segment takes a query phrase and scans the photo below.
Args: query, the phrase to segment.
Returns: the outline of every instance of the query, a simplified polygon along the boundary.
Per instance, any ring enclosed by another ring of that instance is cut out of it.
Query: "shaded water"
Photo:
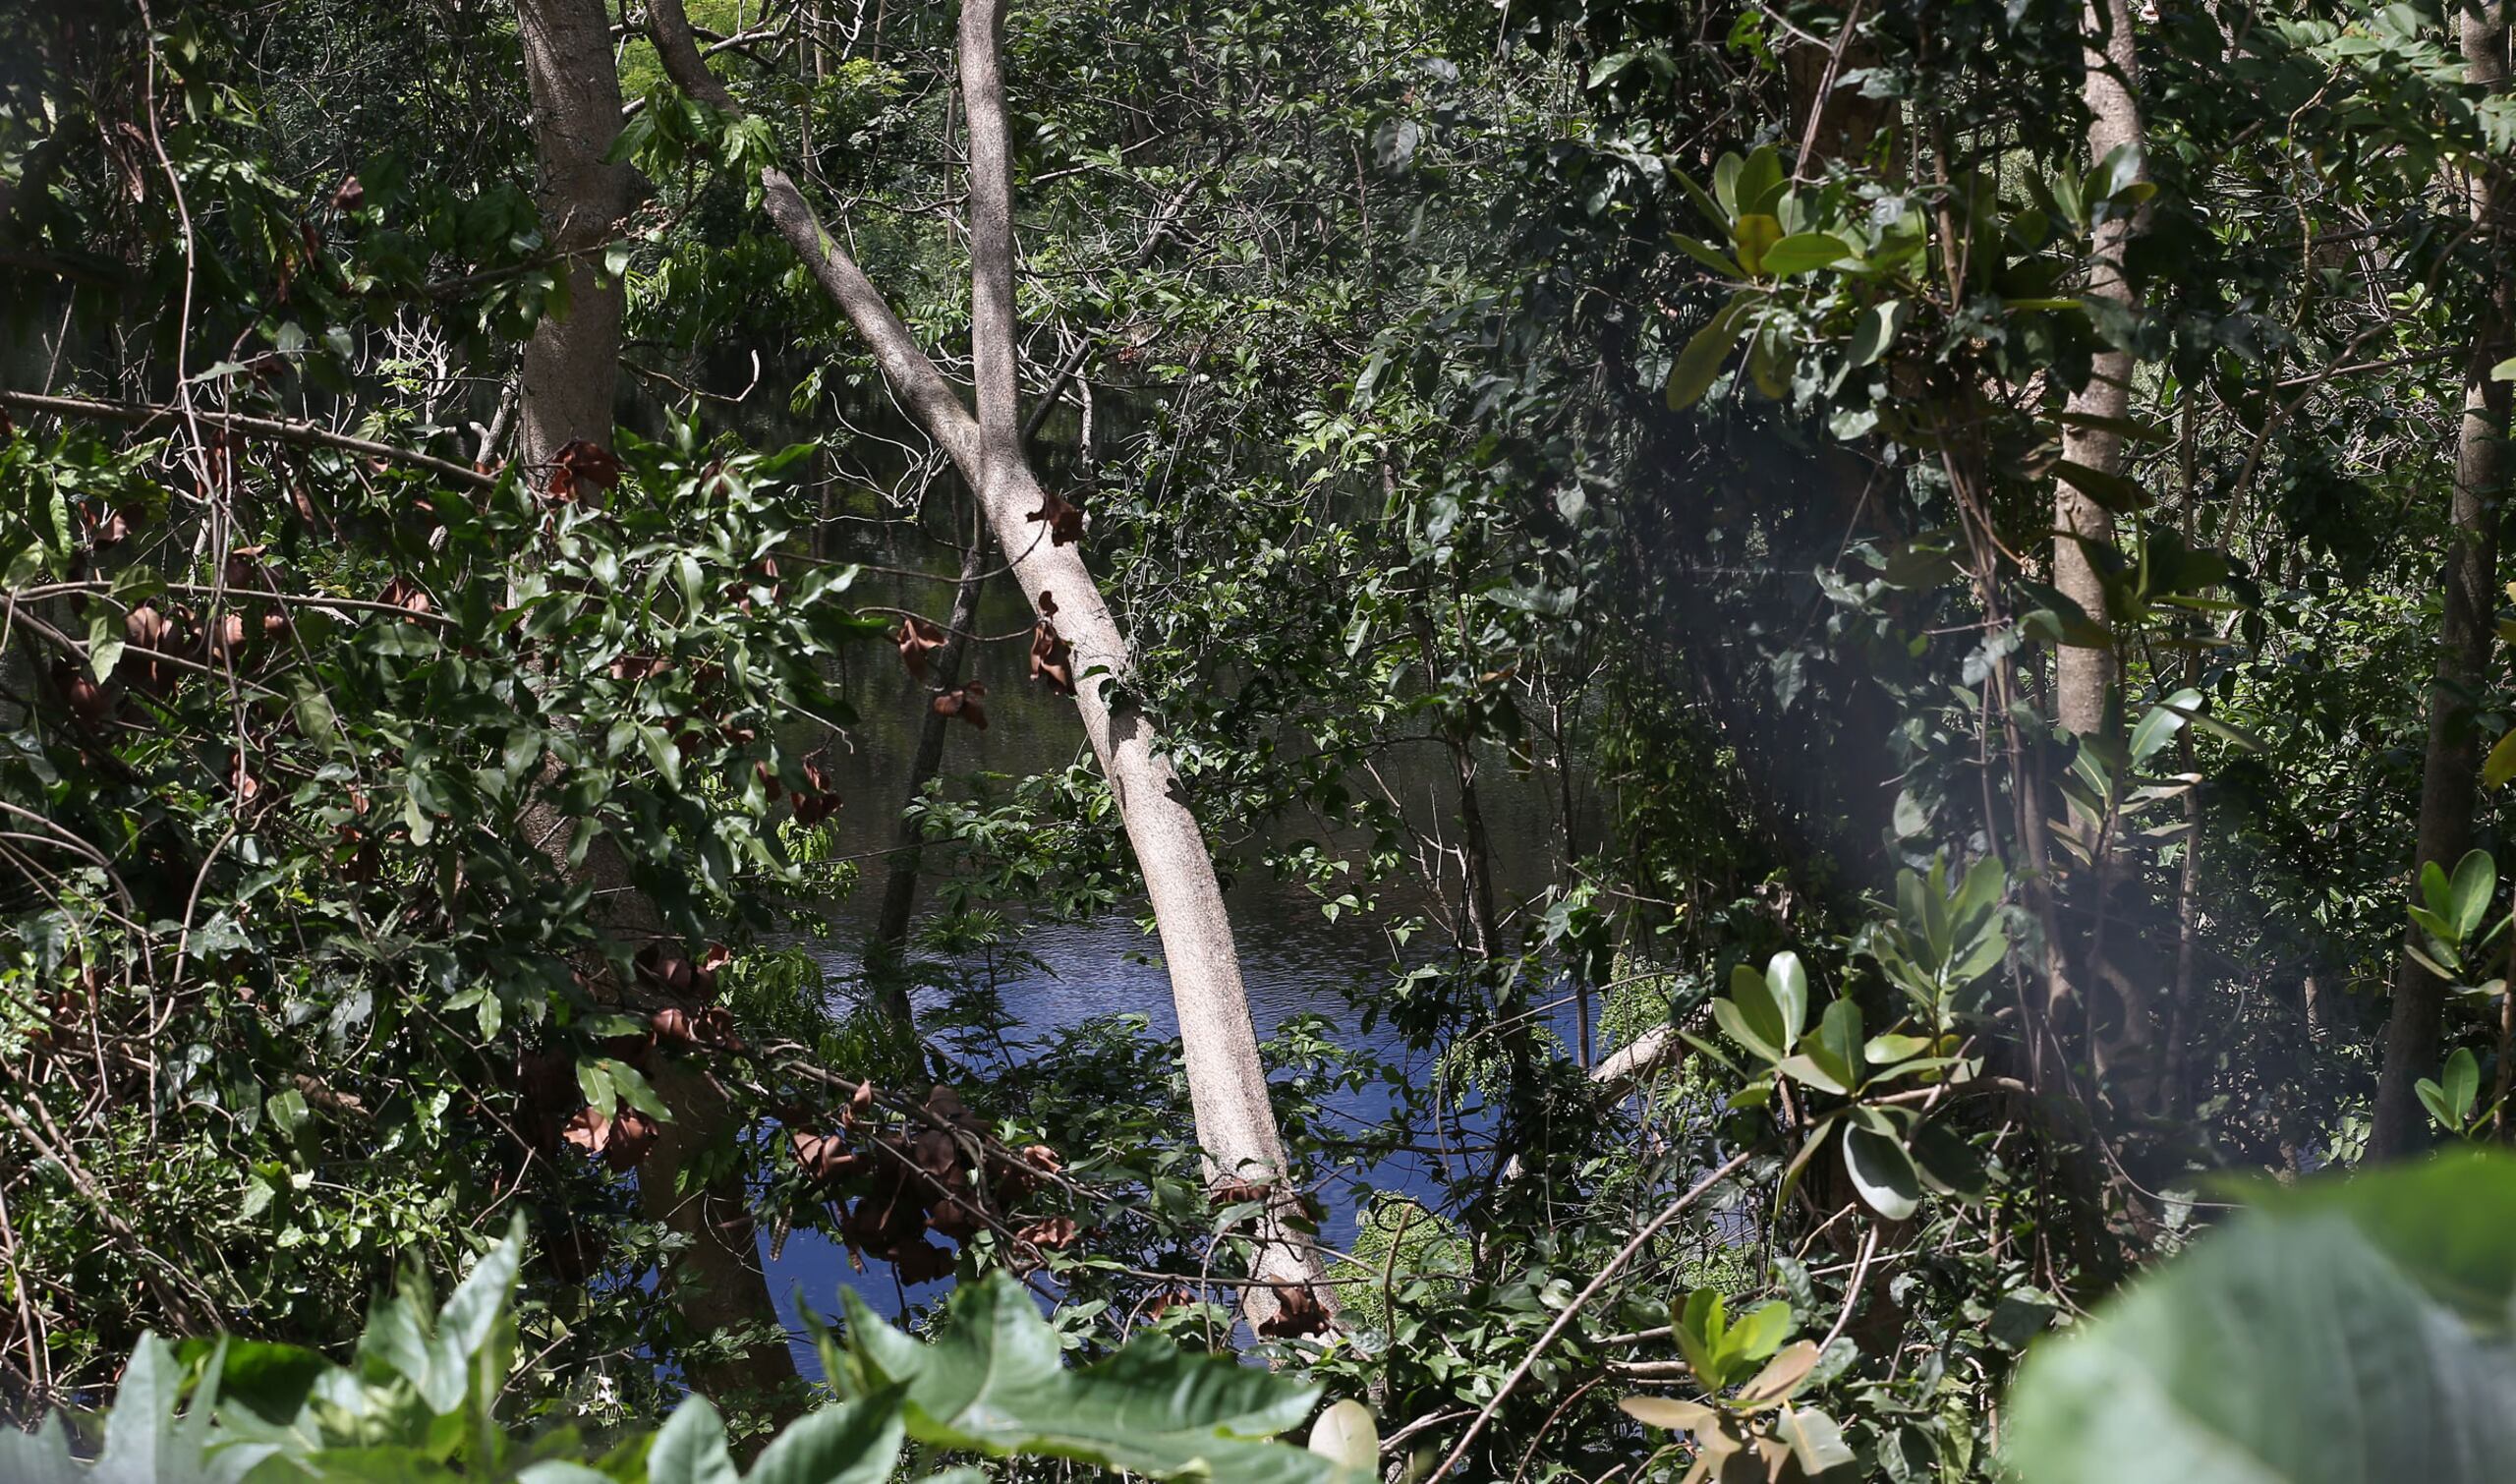
[[[1385,1024],[1365,1033],[1358,1009],[1398,972],[1387,938],[1353,915],[1332,922],[1306,889],[1254,873],[1230,884],[1227,894],[1253,1022],[1263,1041],[1293,1017],[1322,1016],[1336,1042],[1406,1064],[1418,1086],[1430,1080],[1431,1056],[1409,1052]],[[869,856],[857,887],[831,911],[830,936],[812,943],[838,1003],[854,993],[864,943],[874,929],[891,843],[928,694],[881,645],[868,643],[844,656],[840,678],[858,720],[829,750],[844,809],[838,819],[842,854]],[[1032,921],[1020,925],[1018,957],[998,984],[1019,1037],[1037,1039],[1094,1018],[1132,1011],[1146,1015],[1149,1038],[1171,1040],[1178,1029],[1158,941],[1137,926],[1138,911],[1121,908],[1085,921]],[[951,727],[944,767],[947,781],[984,773],[1015,778],[1062,769],[1090,753],[1072,704],[1025,680],[1029,608],[1008,576],[989,580],[975,631],[1018,636],[973,649],[963,676],[987,681],[988,728]],[[941,621],[950,606],[957,552],[903,526],[845,519],[826,527],[827,555],[873,565],[849,595],[860,605],[913,609]],[[884,1262],[857,1273],[838,1244],[815,1232],[794,1231],[772,1257],[763,1239],[771,1285],[809,1375],[819,1362],[802,1341],[798,1304],[832,1313],[845,1286],[886,1312],[941,1297],[948,1279],[902,1290]],[[1480,770],[1479,794],[1496,854],[1491,864],[1503,902],[1523,899],[1549,884],[1560,824],[1551,778],[1515,775],[1497,760]],[[1412,821],[1455,838],[1457,790],[1446,754],[1431,744],[1395,749],[1379,771]],[[1435,1153],[1399,1156],[1364,1172],[1370,1187],[1431,1199],[1458,1170]],[[1323,1191],[1323,1240],[1336,1249],[1349,1244],[1369,1190],[1350,1186]],[[743,419],[746,434],[762,447],[829,430],[794,427],[774,403]],[[1331,1099],[1332,1113],[1369,1126],[1392,1111],[1388,1091],[1370,1086]],[[888,406],[857,408],[849,423],[916,442]],[[1285,830],[1326,839],[1351,835],[1345,821],[1288,821]],[[1425,906],[1425,885],[1392,881],[1379,894],[1403,906]],[[1125,410],[1105,394],[1100,437],[1123,437]],[[1572,1010],[1560,1005],[1548,1019],[1568,1044],[1573,1039]],[[931,881],[919,891],[922,913],[934,910]]]

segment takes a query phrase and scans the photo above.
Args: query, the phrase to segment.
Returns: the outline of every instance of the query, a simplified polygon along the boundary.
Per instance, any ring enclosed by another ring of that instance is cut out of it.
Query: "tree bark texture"
[[[2491,369],[2510,354],[2510,325],[2516,322],[2516,289],[2495,257],[2507,248],[2507,190],[2486,164],[2469,182],[2469,206],[2492,253],[2495,281],[2468,358],[2450,514],[2451,535],[2442,573],[2443,606],[2435,673],[2430,687],[2426,750],[2412,877],[2412,899],[2419,899],[2418,873],[2430,861],[2449,871],[2471,846],[2481,752],[2472,703],[2490,660],[2497,561],[2496,537],[2509,417],[2509,383],[2491,378]],[[2426,1148],[2433,1136],[2415,1085],[2440,1067],[2445,984],[2406,950],[2397,963],[2380,1067],[2370,1154],[2378,1159],[2402,1158]],[[2461,10],[2461,37],[2468,81],[2490,92],[2504,91],[2508,80],[2506,20],[2502,4],[2491,0]]]
[[[969,126],[974,361],[978,417],[973,416],[851,257],[821,225],[789,178],[772,167],[762,171],[768,214],[866,341],[895,394],[968,480],[1026,598],[1071,648],[1079,714],[1115,798],[1145,883],[1172,981],[1198,1138],[1221,1177],[1269,1183],[1276,1191],[1258,1232],[1257,1277],[1310,1291],[1321,1307],[1334,1309],[1312,1247],[1288,1222],[1295,1205],[1238,964],[1236,948],[1210,853],[1175,771],[1157,749],[1154,728],[1125,692],[1133,657],[1076,545],[1053,541],[1046,494],[1025,458],[1019,411],[1010,175],[1001,60],[1002,0],[972,0],[960,17],[961,80]],[[691,45],[675,0],[649,6],[665,71],[685,89],[712,102],[725,96]],[[1250,1287],[1245,1308],[1253,1324],[1264,1324],[1280,1311],[1273,1291]]]
[[[2127,147],[2136,156],[2144,142],[2138,92],[2139,73],[2130,0],[2088,0],[2086,16],[2084,101],[2089,115],[2087,137],[2091,170],[2100,172],[2108,159]],[[2099,422],[2122,420],[2129,412],[2133,357],[2128,350],[2106,349],[2094,358],[2088,382],[2068,399],[2071,420],[2062,430],[2062,459],[2104,476],[2120,476],[2125,462],[2122,436]],[[2066,478],[2055,485],[2054,585],[2101,626],[2108,622],[2103,587],[2086,545],[2111,546],[2116,534],[2113,514]],[[2117,659],[2110,644],[2102,648],[2063,645],[2056,662],[2056,712],[2063,728],[2075,734],[2100,734],[2113,722]],[[2140,299],[2124,274],[2124,256],[2146,214],[2145,208],[2110,215],[2095,228],[2087,297],[2136,309]]]
[[[528,464],[544,462],[573,436],[609,444],[624,299],[617,286],[600,283],[600,251],[633,203],[637,178],[630,166],[603,161],[619,132],[622,101],[611,51],[608,9],[599,0],[516,0],[517,20],[533,105],[533,131],[541,167],[537,200],[550,248],[565,257],[566,313],[543,318],[523,355],[518,454]]]

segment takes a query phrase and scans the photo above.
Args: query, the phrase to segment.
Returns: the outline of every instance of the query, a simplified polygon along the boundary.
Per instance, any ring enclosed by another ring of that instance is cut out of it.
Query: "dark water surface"
[[[1405,1063],[1427,1081],[1430,1056],[1409,1053],[1384,1024],[1366,1035],[1355,1006],[1393,978],[1392,946],[1378,930],[1350,916],[1332,922],[1308,890],[1254,873],[1231,884],[1228,898],[1253,1021],[1262,1041],[1294,1016],[1324,1016],[1339,1043]],[[1141,1012],[1153,1040],[1175,1038],[1178,1026],[1157,940],[1124,908],[1090,920],[1021,924],[1017,942],[1037,963],[1012,962],[999,982],[1018,1038],[1039,1038],[1097,1017]],[[859,716],[847,740],[833,744],[845,852],[877,851],[891,845],[926,693],[885,650],[868,645],[849,655],[844,684]],[[1027,636],[977,649],[964,672],[988,681],[989,728],[952,727],[944,768],[948,779],[983,772],[1014,777],[1061,769],[1089,753],[1072,704],[1024,680]],[[764,1234],[763,1255],[781,1313],[795,1334],[798,1362],[817,1374],[818,1359],[803,1341],[797,1303],[833,1313],[846,1286],[886,1313],[941,1297],[948,1279],[901,1290],[886,1262],[856,1273],[840,1245],[817,1232],[795,1231],[772,1258]],[[1494,767],[1480,770],[1480,794],[1497,849],[1498,887],[1506,901],[1544,884],[1559,824],[1544,782]],[[814,943],[836,1004],[847,1004],[880,905],[886,861],[877,856],[831,915],[831,936]],[[1380,771],[1414,815],[1455,835],[1456,788],[1446,756],[1429,745],[1403,750]],[[868,573],[852,596],[860,602],[916,609],[942,619],[949,606],[951,585]],[[1439,1193],[1442,1159],[1408,1154],[1368,1171],[1373,1187],[1424,1197]],[[991,580],[977,630],[989,635],[1023,631],[1031,615],[1008,577]],[[1324,1191],[1323,1239],[1341,1249],[1353,1237],[1362,1192]],[[950,552],[898,541],[860,554],[869,563],[948,569]],[[1390,1111],[1387,1092],[1376,1086],[1338,1096],[1329,1107],[1366,1126]],[[1337,833],[1344,822],[1309,820],[1287,828],[1318,836]],[[1569,1006],[1549,1016],[1569,1044],[1574,1031]],[[1380,896],[1404,901],[1421,887],[1391,882]],[[920,893],[921,912],[932,910],[931,883]]]
[[[1365,1034],[1356,1008],[1393,981],[1393,948],[1380,931],[1350,915],[1333,923],[1308,891],[1255,873],[1231,884],[1227,894],[1253,1022],[1262,1041],[1294,1016],[1323,1016],[1340,1044],[1405,1063],[1418,1086],[1430,1081],[1431,1056],[1409,1053],[1385,1025]],[[1153,1040],[1174,1039],[1178,1027],[1157,939],[1138,929],[1139,910],[1116,910],[1090,921],[1022,923],[1017,943],[1036,963],[1015,962],[998,982],[1018,1037],[1038,1039],[1102,1015],[1142,1012]],[[867,486],[899,478],[906,462],[884,451],[924,442],[879,394],[849,409],[845,423],[860,434],[814,467],[830,491],[824,541],[828,556],[870,564],[848,596],[858,605],[910,609],[942,622],[950,608],[959,551],[868,505]],[[974,649],[963,674],[987,682],[988,729],[951,728],[944,768],[947,780],[987,773],[1010,779],[1062,769],[1090,755],[1072,704],[1026,680],[1030,609],[1008,575],[990,578],[975,631],[1014,637]],[[857,720],[829,749],[844,806],[839,822],[843,853],[877,852],[892,845],[927,694],[880,642],[866,642],[842,656],[839,678]],[[804,1340],[798,1304],[831,1314],[848,1287],[887,1314],[941,1298],[949,1279],[902,1290],[884,1261],[857,1273],[840,1245],[815,1232],[794,1231],[772,1258],[762,1238],[770,1284],[807,1375],[819,1375],[818,1357]],[[1561,824],[1551,779],[1514,775],[1498,757],[1478,774],[1499,897],[1508,905],[1546,886]],[[1394,749],[1379,771],[1411,821],[1456,838],[1457,787],[1447,755],[1430,742]],[[837,1005],[850,996],[881,902],[886,861],[871,857],[854,891],[832,910],[829,937],[813,942]],[[754,398],[732,419],[757,448],[831,434],[765,396]],[[1443,1159],[1406,1154],[1366,1171],[1371,1187],[1431,1199],[1441,1193]],[[1142,409],[1115,389],[1100,388],[1094,441],[1108,454],[1121,441],[1150,434]],[[1044,478],[1065,485],[1078,426],[1070,408],[1052,418],[1035,455]],[[1349,1242],[1368,1190],[1323,1190],[1322,1239],[1340,1249]],[[1390,1096],[1375,1085],[1331,1101],[1332,1111],[1368,1126],[1390,1112]],[[1343,820],[1287,821],[1282,831],[1339,843],[1356,839]],[[1382,901],[1425,906],[1423,885],[1394,880],[1377,889]],[[1573,1038],[1572,1010],[1561,1005],[1547,1018],[1569,1045]],[[654,409],[623,407],[624,422],[654,422]],[[921,914],[933,910],[932,881],[920,887]],[[729,363],[718,379],[733,387],[744,378]],[[1123,626],[1126,594],[1111,593]],[[773,384],[802,367],[772,369]]]

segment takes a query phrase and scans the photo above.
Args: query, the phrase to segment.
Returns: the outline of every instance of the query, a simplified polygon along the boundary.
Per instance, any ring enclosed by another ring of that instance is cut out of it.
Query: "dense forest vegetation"
[[[2500,808],[2516,770],[2516,592],[2498,563],[2516,355],[2516,106],[2505,10],[2282,0],[11,0],[0,29],[0,1481],[1179,1479],[1269,1481],[2487,1480],[2516,1473],[2516,1020]]]

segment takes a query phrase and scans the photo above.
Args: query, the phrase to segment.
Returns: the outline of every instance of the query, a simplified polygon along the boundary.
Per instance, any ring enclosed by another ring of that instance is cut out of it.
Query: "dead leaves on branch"
[[[1080,542],[1085,533],[1089,519],[1083,509],[1053,489],[1043,487],[1041,507],[1025,515],[1026,522],[1044,524],[1054,546]]]
[[[1055,1151],[1037,1144],[1012,1152],[988,1140],[985,1125],[949,1085],[936,1084],[911,1120],[892,1124],[875,1122],[876,1093],[872,1083],[860,1083],[837,1114],[837,1132],[795,1129],[788,1138],[798,1168],[819,1183],[851,1187],[832,1197],[841,1235],[852,1250],[891,1262],[903,1284],[923,1283],[950,1273],[954,1255],[928,1238],[933,1232],[965,1247],[985,1229],[1011,1237],[1015,1262],[1036,1267],[1046,1250],[1062,1250],[1077,1241],[1082,1229],[1072,1218],[1052,1215],[1012,1228],[1003,1214],[1063,1169]]]
[[[618,1108],[608,1117],[590,1105],[581,1109],[565,1127],[562,1136],[567,1143],[600,1158],[613,1170],[626,1171],[636,1167],[652,1149],[660,1132],[654,1118],[634,1109]]]
[[[973,680],[937,694],[930,703],[932,713],[942,716],[960,719],[981,730],[985,730],[989,723],[981,699],[987,694],[987,688],[983,681]]]
[[[800,826],[808,828],[820,825],[841,807],[842,801],[835,789],[826,752],[817,751],[802,760],[799,766],[805,784],[794,791],[792,808],[795,821]]]
[[[1046,682],[1060,694],[1071,697],[1076,693],[1070,645],[1058,632],[1053,619],[1059,610],[1053,592],[1043,589],[1038,605],[1040,616],[1034,629],[1029,658],[1030,679]]]
[[[903,665],[912,677],[922,682],[928,678],[931,655],[946,645],[946,633],[942,627],[924,618],[912,615],[905,618],[893,635]]]
[[[585,439],[571,439],[553,454],[543,494],[556,504],[588,499],[594,491],[607,491],[617,486],[623,471],[620,461],[610,450]]]

